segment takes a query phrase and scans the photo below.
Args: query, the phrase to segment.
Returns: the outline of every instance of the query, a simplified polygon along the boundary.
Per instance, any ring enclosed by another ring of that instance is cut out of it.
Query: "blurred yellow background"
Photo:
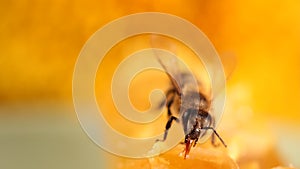
[[[89,141],[80,129],[75,113],[72,107],[72,76],[76,59],[83,45],[93,33],[107,23],[122,16],[139,12],[153,11],[174,14],[191,22],[201,29],[208,37],[214,45],[224,63],[228,62],[225,56],[232,55],[236,58],[236,67],[228,83],[228,103],[224,119],[224,131],[232,116],[226,116],[227,111],[236,111],[242,117],[244,110],[260,120],[259,124],[251,123],[256,127],[274,122],[293,130],[292,135],[299,135],[300,123],[300,47],[300,1],[294,0],[270,0],[264,1],[256,0],[248,1],[226,0],[222,1],[212,0],[197,0],[185,1],[181,0],[165,1],[152,0],[130,1],[113,0],[89,1],[68,1],[60,0],[46,1],[31,0],[7,1],[1,0],[0,5],[1,17],[0,32],[0,65],[1,69],[0,82],[0,103],[1,111],[0,148],[31,145],[22,141],[12,142],[8,140],[22,139],[27,135],[30,143],[31,137],[27,132],[41,128],[48,132],[44,136],[56,137],[55,131],[61,131],[66,120],[66,131],[61,133],[66,136],[63,138],[83,139],[84,141],[75,141],[73,147],[81,147],[76,153],[88,156],[89,152],[93,158],[82,160],[87,163],[90,159],[91,168],[97,166],[98,154],[104,153]],[[20,155],[8,154],[12,151],[8,148],[0,153],[0,166],[6,164],[8,169],[18,165],[10,165],[10,160],[13,164],[13,158],[22,159],[26,157],[26,152],[15,150]],[[27,158],[36,158],[40,153],[48,158],[55,157],[43,151]],[[56,168],[66,168],[65,161],[55,163]],[[40,143],[41,141],[52,142],[42,136],[43,140],[33,139],[33,143]],[[55,146],[57,150],[50,151],[54,154],[61,151]],[[24,166],[29,168],[34,164],[28,163]],[[57,141],[55,145],[65,144],[63,142]],[[31,148],[23,150],[31,154]],[[84,150],[85,146],[89,146],[89,150]],[[80,159],[81,155],[75,156]],[[28,125],[33,127],[27,129]]]

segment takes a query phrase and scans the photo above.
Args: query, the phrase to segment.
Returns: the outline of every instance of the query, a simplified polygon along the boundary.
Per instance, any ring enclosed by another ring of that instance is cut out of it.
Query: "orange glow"
[[[209,160],[219,157],[229,161],[225,165],[233,168],[236,164],[242,168],[270,168],[282,165],[287,166],[293,161],[282,156],[279,152],[280,146],[286,148],[288,152],[292,152],[294,147],[287,147],[277,140],[282,137],[293,138],[287,135],[299,135],[300,121],[300,14],[300,1],[290,0],[271,0],[263,1],[259,0],[243,1],[234,0],[216,1],[212,0],[192,1],[175,0],[171,1],[145,0],[136,2],[132,1],[111,0],[93,1],[86,2],[77,0],[73,1],[55,0],[50,1],[28,0],[21,1],[2,1],[0,7],[1,14],[0,35],[1,54],[0,61],[1,74],[0,79],[0,101],[1,105],[13,103],[46,102],[54,100],[58,102],[72,103],[72,78],[74,66],[77,58],[83,45],[94,32],[102,26],[115,19],[132,13],[152,11],[170,13],[186,19],[194,24],[204,32],[213,43],[224,64],[229,63],[228,58],[235,58],[236,65],[227,85],[227,102],[224,117],[218,129],[228,143],[228,149],[214,149],[208,145],[199,146],[193,154],[201,156],[187,162],[185,168],[199,162],[204,166],[218,167],[214,160],[207,162],[199,158],[208,155]],[[154,135],[164,129],[165,115],[152,123],[152,127],[144,126],[127,122],[118,114],[110,111],[114,105],[105,92],[111,90],[106,88],[116,65],[129,53],[150,46],[141,37],[138,41],[129,42],[132,48],[126,47],[126,42],[120,43],[109,55],[111,59],[107,58],[102,61],[105,67],[98,70],[105,78],[105,82],[97,76],[96,85],[97,97],[99,103],[105,105],[103,109],[108,111],[105,115],[115,127],[121,132],[131,136],[142,137]],[[175,149],[152,160],[139,160],[135,163],[127,159],[112,157],[113,162],[117,161],[124,168],[134,166],[148,166],[161,164],[163,169],[165,162],[173,168],[177,167],[173,165],[182,162],[181,157],[174,155],[180,150],[180,145]],[[136,106],[142,109],[148,106],[147,98],[140,95],[133,101]],[[130,94],[134,97],[135,88],[141,85],[143,75],[136,78],[130,89]],[[140,87],[135,91],[147,93],[156,86],[146,85],[144,90]],[[135,131],[123,126],[132,126],[141,130]],[[281,131],[276,129],[284,125],[288,129]],[[295,132],[285,133],[295,127]],[[168,87],[158,86],[164,89]]]

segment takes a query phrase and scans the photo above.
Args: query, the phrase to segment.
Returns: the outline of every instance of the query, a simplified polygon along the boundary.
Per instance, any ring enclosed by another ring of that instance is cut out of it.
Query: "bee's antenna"
[[[227,146],[226,144],[216,131],[213,127],[203,127],[200,129],[205,129],[206,130],[210,129],[213,130],[214,134],[217,136],[224,146],[224,147],[228,147]]]

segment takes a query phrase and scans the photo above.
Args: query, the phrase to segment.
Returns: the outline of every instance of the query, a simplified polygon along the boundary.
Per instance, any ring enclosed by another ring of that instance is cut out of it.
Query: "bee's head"
[[[187,139],[191,140],[195,140],[198,139],[201,133],[201,119],[197,117],[195,118],[195,122],[191,130],[185,137],[185,141],[187,141]]]
[[[196,118],[195,121],[196,121],[194,125],[193,126],[192,130],[185,136],[185,142],[186,146],[185,151],[185,158],[187,157],[192,146],[192,145],[195,146],[201,133],[200,118]]]

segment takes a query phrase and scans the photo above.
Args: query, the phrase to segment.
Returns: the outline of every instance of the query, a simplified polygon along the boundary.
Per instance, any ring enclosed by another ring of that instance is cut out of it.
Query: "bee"
[[[215,122],[214,117],[210,111],[211,109],[211,100],[206,97],[198,88],[193,82],[194,78],[191,73],[177,71],[172,75],[170,72],[170,68],[166,66],[163,62],[160,57],[156,57],[158,61],[167,74],[169,79],[171,82],[171,87],[166,93],[166,101],[161,104],[161,107],[165,105],[167,109],[168,116],[168,120],[165,126],[164,137],[155,141],[165,141],[167,138],[168,132],[174,121],[179,122],[182,124],[185,135],[184,144],[185,144],[184,155],[184,160],[188,157],[191,147],[195,147],[199,139],[206,135],[208,130],[214,131],[213,132],[211,141],[213,145],[216,145],[215,140],[216,135],[225,147],[228,147],[215,129]],[[176,65],[172,65],[172,69],[176,69]],[[200,84],[196,79],[196,85]]]

